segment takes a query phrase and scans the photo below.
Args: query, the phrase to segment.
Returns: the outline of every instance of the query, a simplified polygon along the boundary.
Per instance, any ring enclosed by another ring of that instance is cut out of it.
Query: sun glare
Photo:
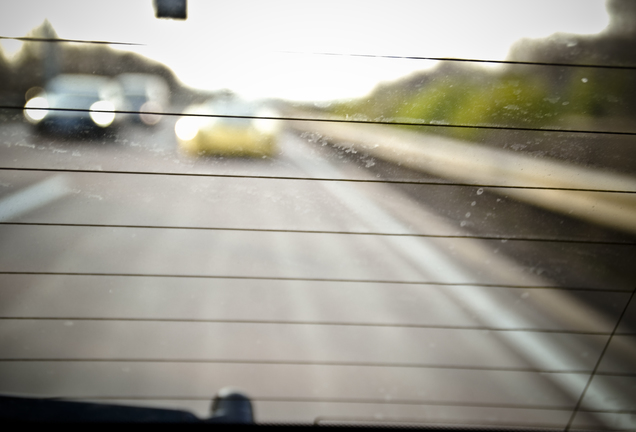
[[[600,32],[607,26],[608,18],[604,0],[576,0],[511,2],[507,0],[482,0],[478,2],[464,0],[434,1],[395,0],[384,5],[360,0],[326,1],[316,4],[285,0],[218,2],[192,0],[188,1],[188,19],[184,21],[160,20],[154,17],[151,0],[131,2],[127,1],[89,2],[74,0],[61,0],[54,3],[40,0],[25,0],[12,4],[10,12],[6,3],[0,7],[0,27],[15,36],[22,36],[48,18],[60,37],[141,43],[141,46],[112,46],[119,49],[132,50],[164,63],[187,85],[210,90],[228,88],[250,97],[277,97],[302,100],[326,100],[359,97],[369,92],[381,81],[392,80],[435,65],[429,61],[332,56],[323,53],[504,59],[513,43],[522,37],[545,37],[556,32],[587,34]],[[2,45],[7,55],[17,52],[20,45],[17,41],[3,40]],[[497,34],[490,32],[489,28],[498,28]]]

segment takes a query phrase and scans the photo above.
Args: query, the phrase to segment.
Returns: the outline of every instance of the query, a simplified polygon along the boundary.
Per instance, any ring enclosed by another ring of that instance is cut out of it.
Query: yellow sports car
[[[175,131],[180,148],[188,153],[199,155],[207,154],[212,155],[251,157],[270,157],[275,154],[281,121],[268,119],[277,115],[274,110],[234,98],[220,98],[211,100],[203,104],[190,106],[184,111],[184,115],[176,122]]]

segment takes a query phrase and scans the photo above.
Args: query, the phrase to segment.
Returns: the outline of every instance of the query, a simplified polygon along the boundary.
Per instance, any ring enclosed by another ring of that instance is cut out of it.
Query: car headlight
[[[28,101],[25,105],[24,114],[27,120],[32,123],[37,123],[44,119],[49,111],[45,108],[49,108],[49,105],[47,99],[43,97],[34,97]]]
[[[184,141],[188,141],[193,139],[198,133],[200,124],[201,122],[199,118],[189,117],[182,117],[176,122],[175,127],[175,132],[178,138]]]
[[[261,133],[266,134],[274,134],[279,130],[278,120],[264,119],[255,119],[253,123],[255,128]]]
[[[147,101],[140,107],[140,111],[139,115],[141,120],[144,124],[151,125],[156,125],[161,119],[161,115],[155,114],[151,114],[151,112],[160,113],[162,112],[162,108],[160,104],[156,102],[152,101]]]
[[[274,120],[267,118],[258,118],[253,121],[254,126],[260,133],[273,135],[277,133],[280,127],[280,120]],[[268,109],[264,109],[257,112],[257,117],[268,117],[273,118],[277,117],[277,113]]]
[[[114,106],[111,102],[102,100],[94,103],[90,106],[90,116],[95,124],[101,127],[106,127],[113,123],[115,117]]]

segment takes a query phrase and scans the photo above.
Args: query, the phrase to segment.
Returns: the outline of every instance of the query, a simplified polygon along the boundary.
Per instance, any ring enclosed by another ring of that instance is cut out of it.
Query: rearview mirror
[[[156,18],[187,19],[187,0],[153,0]]]

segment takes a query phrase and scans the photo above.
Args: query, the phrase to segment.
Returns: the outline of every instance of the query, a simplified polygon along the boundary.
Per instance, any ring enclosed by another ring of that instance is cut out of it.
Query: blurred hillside
[[[556,62],[585,64],[636,65],[636,3],[632,0],[608,0],[606,8],[610,16],[610,22],[607,28],[601,34],[589,36],[585,35],[573,35],[558,33],[548,38],[539,40],[527,39],[522,40],[513,46],[509,54],[509,60],[522,61]]]
[[[554,127],[636,131],[636,127],[631,120],[636,112],[636,73],[632,70],[606,69],[575,67],[512,65],[490,68],[463,63],[442,62],[434,69],[418,73],[394,82],[381,84],[366,98],[336,105],[330,110],[340,116],[373,120],[439,124],[480,125],[529,128]],[[523,39],[511,48],[508,60],[535,62],[636,66],[636,0],[608,0],[607,8],[612,20],[604,32],[591,36],[556,34],[546,39]],[[490,134],[488,130],[448,128],[418,128],[428,133],[436,133],[478,141],[484,141]]]
[[[47,80],[59,73],[76,73],[115,76],[122,73],[148,73],[162,77],[169,86],[173,103],[180,106],[203,99],[207,96],[198,91],[185,86],[179,81],[171,69],[160,63],[134,53],[117,50],[105,45],[95,44],[63,43],[30,41],[24,43],[13,61],[9,62],[0,48],[0,105],[22,106],[25,102],[25,94],[31,87],[44,87]],[[53,39],[59,38],[49,21],[44,21],[41,25],[30,32],[27,37]]]

